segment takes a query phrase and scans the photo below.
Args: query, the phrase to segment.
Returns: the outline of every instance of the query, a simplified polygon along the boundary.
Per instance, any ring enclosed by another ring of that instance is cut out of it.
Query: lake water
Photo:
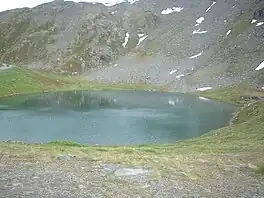
[[[56,140],[65,141],[72,141],[92,145],[128,145],[154,143],[173,143],[179,140],[197,137],[211,130],[227,125],[235,109],[233,106],[226,104],[193,96],[182,94],[154,92],[134,91],[98,91],[88,92],[82,91],[80,92],[71,92],[49,93],[34,95],[14,97],[0,101],[0,141],[5,141],[9,140],[33,143],[45,143]]]

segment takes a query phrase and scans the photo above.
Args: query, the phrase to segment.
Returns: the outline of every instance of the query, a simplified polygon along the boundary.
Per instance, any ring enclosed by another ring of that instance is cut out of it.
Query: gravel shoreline
[[[20,160],[4,155],[1,160],[0,167],[0,173],[1,177],[0,186],[0,197],[10,198],[17,197],[97,197],[160,197],[164,198],[177,197],[249,197],[264,197],[264,177],[254,175],[241,164],[231,165],[227,167],[216,178],[203,181],[198,179],[192,179],[183,177],[179,170],[179,175],[172,174],[164,175],[163,177],[155,178],[149,173],[145,173],[132,176],[115,176],[115,171],[126,166],[115,164],[106,164],[102,162],[91,161],[88,159],[66,159],[58,158],[49,162],[39,161],[34,162],[25,160]]]

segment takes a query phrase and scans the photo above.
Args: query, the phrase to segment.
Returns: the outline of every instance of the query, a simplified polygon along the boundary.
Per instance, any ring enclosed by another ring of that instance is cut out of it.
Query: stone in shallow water
[[[148,170],[140,169],[123,168],[122,168],[119,169],[114,172],[115,177],[116,176],[133,176],[141,174],[144,174],[149,172]]]

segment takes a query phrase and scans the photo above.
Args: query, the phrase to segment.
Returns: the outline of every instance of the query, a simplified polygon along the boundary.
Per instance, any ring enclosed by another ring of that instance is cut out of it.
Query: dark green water
[[[93,92],[68,92],[54,93],[26,96],[22,96],[0,101],[0,141],[5,141],[9,140],[39,143],[44,143],[57,140],[63,141],[67,140],[92,145],[127,145],[153,143],[173,143],[177,140],[192,138],[199,136],[211,130],[227,125],[235,108],[230,105],[203,99],[193,96],[181,94],[137,91],[95,91]]]

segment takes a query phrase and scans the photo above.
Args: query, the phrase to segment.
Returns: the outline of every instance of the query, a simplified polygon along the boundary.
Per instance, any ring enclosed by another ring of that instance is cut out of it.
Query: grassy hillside
[[[62,79],[58,79],[52,78],[44,74],[42,74],[38,72],[20,68],[14,68],[4,71],[0,71],[0,96],[10,95],[15,94],[31,92],[38,92],[48,90],[60,89],[65,87],[70,84],[69,83],[69,82]]]
[[[105,84],[88,81],[88,80],[81,77],[67,77],[63,76],[53,73],[43,71],[31,70],[23,68],[16,67],[6,70],[0,70],[0,97],[20,94],[33,93],[47,91],[77,90],[102,89],[138,89],[145,90],[153,89],[166,90],[166,87],[156,87],[143,84],[139,84],[131,85],[119,83],[120,84]]]
[[[196,92],[193,94],[200,95],[201,95],[208,98],[213,99],[220,101],[225,102],[236,105],[236,106],[241,107],[246,104],[254,102],[260,100],[263,96],[264,98],[264,91],[256,90],[252,89],[245,85],[242,85],[241,83],[241,85],[230,87],[221,88],[216,90],[211,91],[213,90],[202,92]]]

